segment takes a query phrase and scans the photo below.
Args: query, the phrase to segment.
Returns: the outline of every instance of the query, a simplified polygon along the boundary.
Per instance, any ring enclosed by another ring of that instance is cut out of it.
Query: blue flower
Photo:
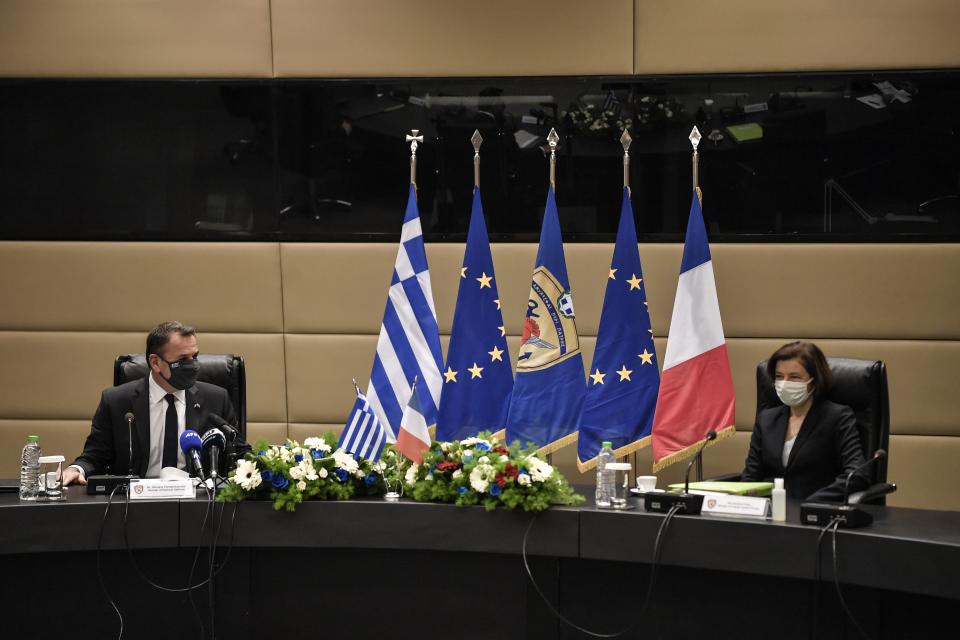
[[[374,486],[378,480],[378,476],[371,472],[365,476],[364,481],[365,485],[368,487]]]
[[[334,472],[339,482],[344,483],[348,480],[349,476],[348,472],[341,468],[335,468]]]
[[[263,480],[263,481],[268,483],[272,482],[272,472],[269,470],[264,470],[261,472],[261,476]]]
[[[285,476],[280,473],[273,474],[273,477],[271,483],[274,487],[278,489],[282,489],[288,486],[289,482]]]
[[[266,455],[266,451],[263,450],[259,450],[257,455],[262,457]]]
[[[482,442],[475,444],[475,449],[477,449],[484,452],[489,451],[491,447],[486,443]]]
[[[457,492],[461,495],[462,495],[467,493],[469,489],[465,486],[460,486],[457,488]]]
[[[463,463],[468,464],[468,463],[472,463],[474,459],[472,455],[464,455],[462,459]]]
[[[497,496],[501,494],[502,490],[500,486],[494,483],[490,486],[489,490],[489,494],[492,496]]]
[[[323,453],[319,450],[318,449],[314,449],[310,451],[313,458],[313,459],[318,460],[322,458],[323,457]]]
[[[295,454],[294,459],[295,461],[299,463],[300,462],[303,460],[303,455],[301,454]]]

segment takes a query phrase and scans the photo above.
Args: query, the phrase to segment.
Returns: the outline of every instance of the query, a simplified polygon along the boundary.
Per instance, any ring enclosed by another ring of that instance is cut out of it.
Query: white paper
[[[702,513],[714,514],[759,517],[767,517],[770,507],[770,499],[763,497],[715,494],[705,496],[702,508]]]

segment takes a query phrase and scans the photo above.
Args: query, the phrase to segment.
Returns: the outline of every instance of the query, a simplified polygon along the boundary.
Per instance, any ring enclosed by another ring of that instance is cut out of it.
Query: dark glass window
[[[415,128],[425,137],[418,151],[418,195],[427,240],[461,240],[465,237],[473,180],[471,134],[478,129],[483,137],[481,182],[490,235],[498,241],[533,241],[537,236],[548,181],[548,164],[542,147],[552,126],[561,134],[556,193],[567,241],[607,241],[615,232],[622,180],[621,127],[630,125],[633,199],[638,230],[645,242],[682,239],[691,194],[691,126],[699,126],[704,212],[713,241],[957,241],[960,237],[960,163],[955,152],[958,134],[955,114],[960,111],[960,72],[912,72],[698,76],[645,78],[625,77],[251,81],[0,81],[0,237],[7,239],[114,239],[344,241],[397,239],[406,198],[409,149],[402,136]]]

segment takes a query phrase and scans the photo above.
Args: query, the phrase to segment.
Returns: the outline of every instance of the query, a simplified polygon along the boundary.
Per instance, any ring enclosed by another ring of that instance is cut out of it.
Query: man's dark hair
[[[190,337],[196,335],[196,330],[192,326],[176,321],[168,321],[156,325],[148,334],[146,344],[146,356],[148,359],[151,354],[155,354],[162,358],[161,352],[164,346],[169,343],[171,335],[175,333],[183,337]]]

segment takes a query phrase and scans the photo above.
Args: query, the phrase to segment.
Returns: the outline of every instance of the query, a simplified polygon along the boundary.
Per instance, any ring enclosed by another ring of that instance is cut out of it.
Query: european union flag
[[[435,437],[440,441],[460,440],[484,430],[499,431],[505,427],[513,379],[489,241],[487,233],[479,188],[475,188],[470,223],[464,257],[460,273],[460,282],[445,370]]]
[[[554,193],[552,187],[548,193],[540,240],[525,317],[516,375],[507,423],[506,441],[532,442],[539,446],[542,453],[552,452],[576,440],[577,421],[583,400],[585,389],[582,355],[575,319],[573,300],[569,284]]]
[[[609,439],[617,457],[623,456],[649,444],[660,381],[656,359],[631,203],[628,189],[624,188],[618,232],[608,278],[594,356],[587,384],[587,389],[579,422],[578,467],[581,472],[593,467],[602,442]]]

